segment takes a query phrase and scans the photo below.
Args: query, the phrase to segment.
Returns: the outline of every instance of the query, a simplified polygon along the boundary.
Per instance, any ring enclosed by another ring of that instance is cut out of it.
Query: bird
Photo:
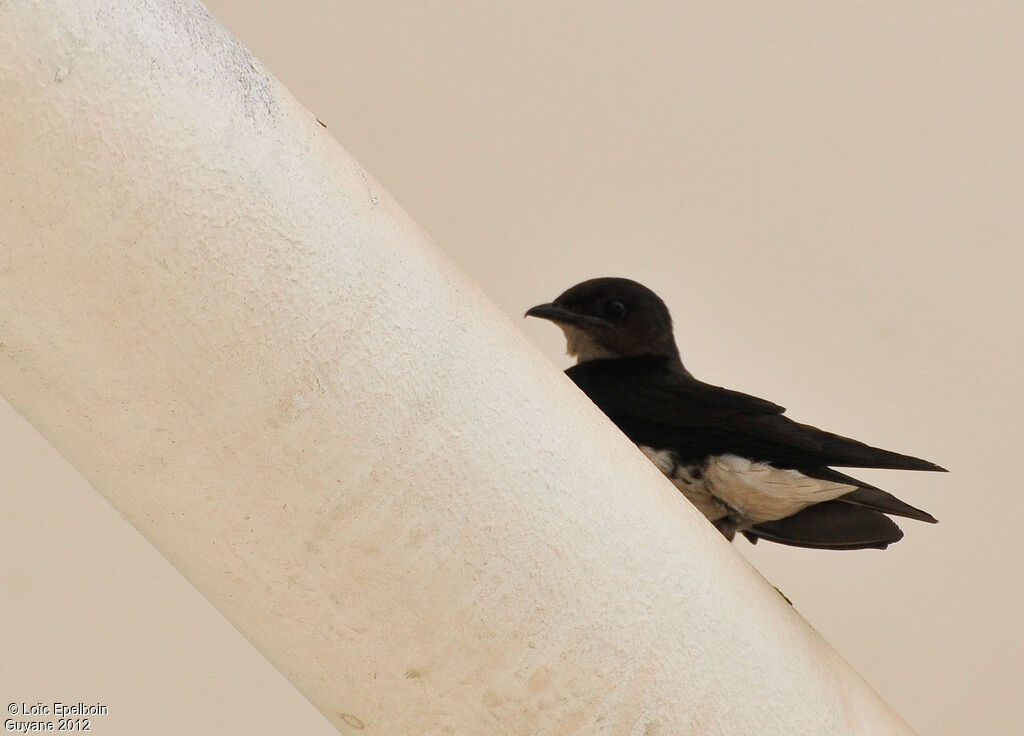
[[[947,472],[929,461],[872,446],[789,419],[782,406],[760,398],[697,380],[684,366],[673,333],[671,314],[662,299],[644,285],[626,278],[603,277],[588,280],[571,287],[553,301],[529,308],[524,316],[550,320],[564,332],[568,354],[577,360],[565,373],[730,542],[738,531],[755,545],[759,539],[796,547],[843,550],[884,549],[904,536],[890,515],[936,524],[936,518],[881,489],[840,472],[834,468],[876,468]]]

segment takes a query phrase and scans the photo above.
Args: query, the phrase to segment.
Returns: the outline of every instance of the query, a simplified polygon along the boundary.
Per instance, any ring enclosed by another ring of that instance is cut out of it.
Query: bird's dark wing
[[[684,371],[674,368],[670,358],[648,357],[588,361],[569,368],[565,373],[608,415],[623,416],[680,427],[701,427],[718,423],[735,415],[780,415],[786,409],[771,402],[750,395],[700,382]]]
[[[732,453],[757,461],[769,462],[778,467],[810,468],[840,466],[924,470],[943,470],[934,464],[914,457],[880,449],[788,419],[782,407],[762,399],[700,382],[664,358],[646,357],[589,361],[570,368],[565,373],[636,443],[662,448],[671,448],[685,458],[699,459],[709,455]]]

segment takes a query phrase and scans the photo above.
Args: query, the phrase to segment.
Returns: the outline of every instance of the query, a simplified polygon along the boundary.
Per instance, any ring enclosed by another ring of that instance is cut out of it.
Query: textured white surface
[[[4,203],[0,211],[0,387],[8,399],[343,732],[492,734],[899,733],[910,730],[721,539],[655,470],[429,246],[425,237],[319,126],[200,5],[189,2],[73,2],[0,4],[0,84]]]

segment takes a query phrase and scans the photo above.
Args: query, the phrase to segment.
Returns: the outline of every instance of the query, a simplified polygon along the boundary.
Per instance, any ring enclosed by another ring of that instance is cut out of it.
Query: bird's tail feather
[[[855,491],[840,497],[835,500],[848,504],[885,513],[930,523],[937,523],[937,519],[927,512],[916,508],[902,501],[888,492],[878,489],[861,487]]]
[[[873,548],[883,549],[902,538],[903,534],[899,527],[883,513],[858,505],[836,501],[829,501],[808,507],[790,517],[757,525],[742,532],[752,542],[762,539],[786,545],[811,548],[845,550]]]
[[[835,500],[888,514],[930,523],[937,523],[936,519],[929,513],[904,502],[888,492],[830,468],[820,467],[816,468],[801,468],[799,472],[817,478],[853,486],[857,489]]]

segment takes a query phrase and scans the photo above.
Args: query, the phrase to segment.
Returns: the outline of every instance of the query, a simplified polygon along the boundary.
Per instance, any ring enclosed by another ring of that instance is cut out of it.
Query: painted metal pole
[[[909,734],[908,727],[702,519],[629,443],[430,244],[426,237],[337,144],[200,4],[186,0],[5,0],[0,15],[0,391],[344,733],[407,734]]]

